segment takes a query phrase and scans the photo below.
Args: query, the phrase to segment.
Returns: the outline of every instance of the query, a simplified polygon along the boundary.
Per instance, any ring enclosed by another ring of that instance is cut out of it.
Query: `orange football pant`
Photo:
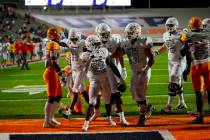
[[[205,62],[207,63],[198,64],[191,67],[191,76],[193,87],[195,91],[200,91],[202,92],[203,90],[204,85],[206,87],[204,88],[208,91],[210,91],[210,62]]]
[[[61,86],[59,78],[54,68],[46,68],[43,75],[44,80],[46,84],[47,96],[50,97],[48,96],[53,96],[57,97],[58,96],[62,96]]]

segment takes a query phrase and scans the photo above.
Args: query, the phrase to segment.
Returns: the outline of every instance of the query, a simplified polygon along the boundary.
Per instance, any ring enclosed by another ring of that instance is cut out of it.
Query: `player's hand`
[[[123,80],[125,80],[127,77],[127,72],[125,67],[121,69],[121,75]]]

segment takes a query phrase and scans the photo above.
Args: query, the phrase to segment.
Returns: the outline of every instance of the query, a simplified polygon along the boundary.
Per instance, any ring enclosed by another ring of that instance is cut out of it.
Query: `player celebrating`
[[[58,30],[55,28],[49,28],[47,32],[47,36],[49,40],[48,44],[47,42],[46,53],[46,57],[45,64],[46,68],[44,73],[43,76],[44,79],[46,84],[47,92],[48,99],[45,105],[45,118],[44,122],[43,127],[47,128],[50,127],[56,127],[61,124],[59,123],[61,122],[57,122],[54,117],[54,112],[57,107],[60,100],[61,100],[62,94],[60,82],[59,77],[58,75],[62,75],[61,70],[58,64],[59,55],[60,51],[58,42],[60,38],[60,34]]]
[[[173,17],[169,17],[165,23],[166,31],[163,35],[164,44],[163,45],[160,49],[155,52],[156,54],[157,55],[167,50],[168,48],[168,66],[169,74],[168,97],[168,101],[166,105],[161,111],[167,113],[171,112],[172,106],[173,101],[176,95],[178,95],[179,101],[178,105],[176,107],[177,111],[179,109],[183,109],[187,108],[187,107],[184,100],[183,92],[183,88],[181,82],[182,74],[186,67],[186,57],[182,57],[180,53],[180,50],[183,45],[182,40],[181,42],[180,38],[182,31],[180,31],[177,29],[179,24],[177,19]]]
[[[82,52],[81,59],[86,62],[87,77],[88,77],[90,83],[89,92],[89,99],[90,99],[84,124],[82,128],[83,131],[87,131],[89,126],[89,121],[92,111],[92,110],[96,104],[97,98],[100,91],[102,93],[101,94],[104,100],[107,114],[108,122],[110,125],[114,126],[117,124],[112,120],[111,113],[111,105],[110,103],[111,91],[108,78],[107,75],[107,65],[109,65],[118,77],[119,77],[121,81],[122,79],[118,70],[115,65],[108,60],[108,51],[105,47],[101,47],[100,39],[95,35],[91,35],[86,39],[86,43],[87,51],[83,53]]]
[[[69,110],[64,114],[66,117],[67,119],[70,114],[71,114],[74,107],[77,102],[78,98],[78,95],[81,91],[81,93],[87,102],[89,102],[89,99],[88,94],[85,89],[85,86],[83,82],[85,77],[84,71],[84,67],[83,63],[80,59],[79,57],[80,55],[83,51],[85,47],[85,43],[84,40],[81,40],[81,33],[75,29],[71,29],[69,32],[69,36],[68,37],[69,41],[67,45],[71,53],[71,63],[73,82],[74,83],[73,86],[72,90],[73,92],[73,99],[70,106]]]
[[[97,26],[95,31],[100,40],[101,44],[101,47],[106,48],[109,52],[111,60],[113,64],[117,65],[117,63],[118,59],[120,63],[122,68],[121,74],[124,80],[125,79],[127,75],[125,65],[124,67],[123,55],[120,55],[114,56],[116,53],[120,51],[120,36],[114,35],[111,34],[111,29],[107,24],[103,23],[102,23]],[[112,93],[111,98],[111,105],[116,104],[117,109],[119,112],[120,119],[120,123],[123,125],[127,125],[130,124],[126,121],[123,110],[122,109],[122,103],[121,94],[119,90],[117,90],[118,81],[119,81],[110,67],[107,67],[107,71]],[[92,115],[91,120],[95,120],[99,113],[99,110],[95,110],[94,112],[95,112],[93,116]]]
[[[128,57],[131,68],[132,73],[131,80],[131,92],[134,99],[136,101],[140,111],[139,114],[139,120],[137,125],[140,126],[145,126],[146,114],[149,112],[148,107],[145,96],[146,94],[147,87],[150,73],[151,73],[150,69],[154,62],[153,55],[151,50],[152,44],[152,40],[148,38],[145,38],[140,36],[141,32],[141,26],[137,23],[129,23],[125,28],[126,39],[123,42],[122,47],[127,55]]]
[[[190,19],[188,24],[189,30],[190,31],[186,34],[182,34],[181,39],[185,44],[185,45],[181,51],[181,53],[184,57],[184,55],[190,56],[191,60],[191,75],[193,87],[196,95],[196,97],[197,117],[191,122],[194,124],[202,124],[203,122],[203,110],[202,89],[202,77],[204,80],[203,79],[204,83],[208,95],[210,94],[210,54],[210,45],[209,47],[210,42],[209,37],[210,39],[210,32],[207,30],[203,30],[203,26],[200,17],[195,16]],[[208,97],[208,101],[210,101],[210,97],[209,95]]]

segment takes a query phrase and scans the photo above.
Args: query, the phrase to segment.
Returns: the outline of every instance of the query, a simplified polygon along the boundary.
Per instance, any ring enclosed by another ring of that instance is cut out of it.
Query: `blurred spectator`
[[[17,39],[15,43],[15,52],[16,58],[16,62],[18,66],[19,67],[20,67],[21,59],[21,39]]]
[[[23,42],[22,40],[20,47],[21,51],[21,59],[22,63],[21,70],[24,70],[26,68],[28,71],[29,69],[27,59],[28,48],[27,44],[27,40],[23,38]]]
[[[15,64],[15,44],[11,39],[10,41],[9,50],[8,48],[9,52],[10,60],[10,64]]]

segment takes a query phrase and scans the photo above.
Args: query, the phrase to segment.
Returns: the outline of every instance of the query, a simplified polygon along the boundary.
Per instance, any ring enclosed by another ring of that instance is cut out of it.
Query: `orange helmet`
[[[52,27],[48,29],[47,34],[48,39],[49,38],[60,39],[61,37],[60,31],[56,28]]]
[[[191,17],[190,21],[189,19],[188,27],[191,31],[194,30],[203,29],[202,21],[200,17],[196,16],[192,16],[194,17]]]

